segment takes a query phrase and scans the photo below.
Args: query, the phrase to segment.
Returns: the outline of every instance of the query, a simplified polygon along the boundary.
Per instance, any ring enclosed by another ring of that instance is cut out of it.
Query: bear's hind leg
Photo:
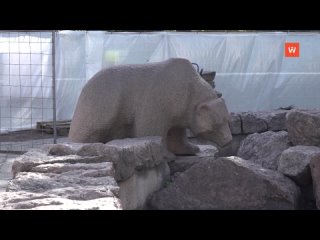
[[[168,150],[172,152],[177,155],[195,155],[198,151],[199,153],[199,147],[195,145],[188,142],[186,134],[186,129],[184,128],[172,128],[168,131],[167,138],[167,142]]]

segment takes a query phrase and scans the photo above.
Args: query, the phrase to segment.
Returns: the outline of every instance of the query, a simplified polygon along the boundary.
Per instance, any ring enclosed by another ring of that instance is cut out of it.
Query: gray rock
[[[122,209],[121,204],[118,198],[110,197],[106,197],[88,200],[87,201],[79,200],[74,200],[50,194],[44,193],[34,193],[21,191],[19,192],[6,192],[0,194],[0,209],[8,210],[15,209],[22,209],[29,210],[27,209],[38,210],[100,210],[118,210]]]
[[[117,184],[113,177],[106,175],[106,172],[97,177],[86,176],[86,170],[79,170],[77,171],[67,172],[62,174],[44,173],[23,172],[18,174],[14,179],[9,182],[7,187],[7,191],[28,191],[38,193],[47,191],[52,189],[61,188],[71,187],[78,188],[76,187],[97,186],[109,186],[113,189],[117,187]]]
[[[64,163],[44,164],[34,167],[30,170],[31,172],[48,173],[54,173],[58,174],[71,171],[82,170],[102,170],[100,169],[106,170],[106,175],[109,176],[114,176],[114,171],[112,162],[104,162],[102,163],[91,163],[93,164],[77,163],[74,164]]]
[[[166,150],[162,146],[160,137],[143,137],[145,138],[114,140],[107,143],[105,149],[108,155],[113,155],[117,156],[112,159],[116,172],[116,180],[121,181],[125,180],[132,176],[135,170],[140,170],[154,167],[158,165],[163,162]]]
[[[146,137],[138,139],[131,139],[115,140],[105,144],[100,143],[86,144],[71,144],[47,145],[39,149],[34,149],[14,160],[12,168],[13,178],[7,185],[7,193],[3,196],[0,192],[0,208],[7,209],[132,209],[143,208],[147,198],[151,193],[160,189],[169,178],[170,174],[169,168],[164,157],[167,152],[162,146],[160,137]],[[203,152],[198,154],[206,155],[217,149],[211,146],[211,148],[202,147]],[[9,194],[12,199],[8,200]]]
[[[3,209],[120,209],[121,205],[119,199],[119,187],[114,178],[114,170],[111,162],[104,162],[106,163],[90,164],[77,163],[73,164],[65,163],[44,164],[33,167],[30,171],[35,172],[23,172],[17,173],[14,179],[10,181],[7,187],[7,195],[0,194],[0,202],[3,202]],[[94,203],[101,204],[95,206]],[[9,193],[10,199],[7,198]]]
[[[320,112],[316,113],[312,112],[294,110],[289,112],[286,116],[286,123],[288,131],[290,141],[295,145],[320,146]]]
[[[140,171],[136,171],[135,174],[128,179],[119,183],[120,191],[119,189],[119,194],[121,201],[122,207],[124,210],[131,209],[144,209],[146,204],[145,204],[149,196],[154,192],[160,189],[169,181],[170,177],[170,170],[167,163],[164,162],[159,165],[151,169],[144,169]]]
[[[319,210],[320,208],[320,157],[318,157],[311,160],[310,165],[311,172],[313,183],[313,190],[316,200],[316,205]]]
[[[246,135],[233,135],[233,138],[231,143],[227,145],[222,148],[219,148],[219,156],[221,157],[232,156],[236,156],[239,150],[241,142],[248,136]]]
[[[43,148],[40,149],[46,150],[46,151],[49,155],[62,156],[69,155],[73,155],[77,152],[76,151],[66,144],[47,144],[41,147]]]
[[[200,150],[196,155],[196,156],[200,158],[207,157],[211,157],[216,158],[218,156],[219,152],[218,148],[214,146],[210,145],[209,145],[199,144],[201,145],[196,145],[198,146]]]
[[[273,110],[275,111],[267,112],[263,112],[259,114],[259,117],[265,121],[267,125],[269,131],[278,131],[287,130],[286,123],[286,115],[288,111],[286,110]]]
[[[241,119],[239,114],[235,113],[232,113],[231,111],[230,116],[229,125],[231,132],[233,135],[236,134],[241,134],[242,132],[242,124]]]
[[[282,153],[280,158],[279,163],[278,171],[289,177],[296,182],[299,186],[306,186],[311,184],[311,174],[309,166],[311,160],[315,158],[320,158],[320,148],[313,146],[295,146],[287,149]]]
[[[260,116],[260,114],[252,112],[244,112],[240,114],[240,115],[242,122],[242,129],[244,134],[258,133],[263,132],[268,130],[268,128],[267,124]]]
[[[275,132],[269,131],[262,133],[257,133],[249,135],[241,142],[239,150],[237,156],[238,156],[244,159],[249,160],[261,165],[262,167],[274,170],[278,169],[278,163],[281,153],[285,150],[290,147],[290,145],[287,132],[283,131]]]
[[[172,175],[176,174],[178,172],[184,172],[195,164],[196,164],[203,160],[203,157],[201,160],[199,157],[195,156],[179,156],[173,161],[172,161],[169,163],[170,173]]]
[[[215,160],[209,159],[193,166],[178,176],[173,183],[170,184],[165,188],[152,195],[149,202],[150,209],[169,209],[186,210],[197,209],[201,210],[208,209],[295,209],[297,208],[300,191],[293,181],[278,172],[262,168],[255,164],[241,159],[237,157],[223,157]]]
[[[107,161],[106,156],[97,156],[83,157],[75,155],[57,156],[49,156],[39,150],[39,151],[34,150],[31,152],[29,152],[19,157],[13,162],[12,169],[13,177],[15,177],[17,173],[22,172],[26,172],[31,171],[31,169],[39,165],[45,164],[64,163],[68,163],[72,164],[77,163],[98,163],[105,162]]]
[[[151,168],[157,166],[168,158],[167,150],[163,148],[160,137],[145,137],[143,138],[139,138],[115,140],[109,142],[105,144],[99,143],[87,144],[66,144],[66,148],[61,144],[57,147],[52,144],[46,146],[39,150],[35,149],[19,157],[13,164],[12,170],[14,175],[23,171],[30,171],[32,168],[42,164],[67,163],[73,164],[76,163],[92,163],[113,162],[116,174],[115,175],[116,181],[122,181],[127,179],[133,175],[135,170],[140,170],[146,168]],[[69,152],[76,153],[76,155],[62,155]],[[48,155],[51,152],[55,152],[56,156]]]
[[[178,172],[183,172],[185,171],[193,165],[205,160],[206,159],[211,158],[215,159],[218,155],[219,153],[217,148],[211,145],[203,145],[199,144],[201,145],[196,145],[200,148],[200,152],[195,155],[197,156],[177,156],[173,161],[169,162],[170,172],[171,176]]]
[[[93,156],[102,155],[102,154],[104,150],[105,146],[103,143],[95,143],[91,144],[86,144],[79,148],[76,152],[77,155],[82,156]]]

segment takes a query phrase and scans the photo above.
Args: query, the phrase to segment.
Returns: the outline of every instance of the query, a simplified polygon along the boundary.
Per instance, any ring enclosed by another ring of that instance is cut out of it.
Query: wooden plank
[[[57,121],[56,124],[57,134],[60,136],[67,136],[69,132],[71,123],[71,120],[64,120],[62,121]],[[51,121],[46,121],[42,122],[37,122],[37,130],[44,132],[48,134],[53,134],[53,122]]]

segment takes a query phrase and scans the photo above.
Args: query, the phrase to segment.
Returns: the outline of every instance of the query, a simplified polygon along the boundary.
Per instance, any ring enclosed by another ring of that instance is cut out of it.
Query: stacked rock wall
[[[12,168],[13,179],[9,182],[6,192],[0,194],[0,209],[139,209],[144,208],[147,197],[153,192],[161,188],[169,178],[169,168],[164,156],[160,138],[155,136],[146,138],[115,140],[105,144],[100,143],[88,144],[66,144],[46,145],[39,149],[32,150],[18,158],[14,162]]]

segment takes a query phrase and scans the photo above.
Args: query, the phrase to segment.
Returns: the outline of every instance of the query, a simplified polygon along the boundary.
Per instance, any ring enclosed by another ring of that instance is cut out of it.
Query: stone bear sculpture
[[[161,136],[164,145],[171,153],[185,155],[192,155],[199,151],[198,147],[188,142],[186,135],[186,128],[190,129],[194,134],[216,143],[220,146],[224,146],[233,139],[228,124],[229,114],[223,98],[219,98],[216,93],[208,83],[203,79],[187,59],[174,58],[161,62],[144,64],[115,66],[100,71],[91,78],[83,88],[78,100],[70,128],[69,137],[72,142],[107,142],[113,139],[153,136]]]

